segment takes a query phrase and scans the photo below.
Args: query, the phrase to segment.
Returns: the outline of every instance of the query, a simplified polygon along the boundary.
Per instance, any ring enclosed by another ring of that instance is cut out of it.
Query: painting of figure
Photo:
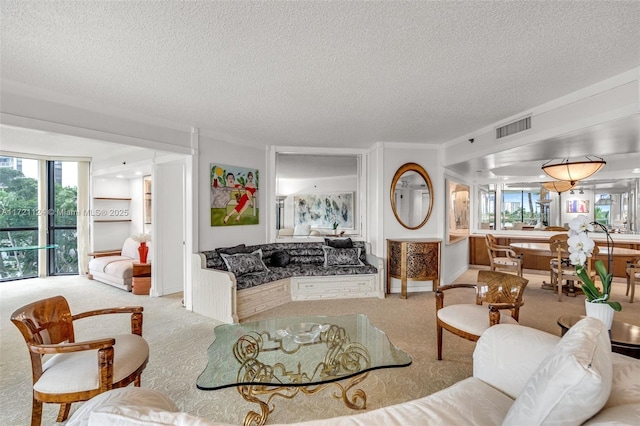
[[[250,225],[259,224],[258,194],[259,190],[259,170],[213,163],[210,168],[211,185],[210,190],[211,212],[211,226]]]

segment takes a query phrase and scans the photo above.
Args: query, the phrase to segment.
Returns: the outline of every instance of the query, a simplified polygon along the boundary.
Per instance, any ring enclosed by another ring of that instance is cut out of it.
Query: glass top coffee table
[[[260,413],[249,411],[245,416],[244,425],[265,424],[268,416],[275,408],[271,401],[277,395],[291,399],[300,392],[314,394],[329,386],[335,386],[341,391],[331,394],[334,398],[343,400],[346,406],[353,409],[366,409],[366,393],[361,389],[350,390],[366,378],[370,371],[383,368],[406,367],[412,363],[411,357],[391,343],[385,333],[373,326],[364,314],[342,316],[317,316],[269,319],[241,324],[225,324],[215,328],[215,340],[208,349],[208,365],[196,380],[197,387],[202,390],[214,390],[235,386],[245,400],[260,404]]]

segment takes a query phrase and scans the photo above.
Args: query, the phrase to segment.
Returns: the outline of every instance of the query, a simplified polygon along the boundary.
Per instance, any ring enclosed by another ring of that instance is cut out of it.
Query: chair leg
[[[558,275],[556,286],[557,284],[558,297],[558,301],[562,301],[562,280]]]
[[[442,346],[443,328],[439,325],[437,325],[437,358],[438,360],[442,360]]]
[[[633,303],[635,291],[636,284],[637,283],[633,282],[630,289],[630,303]]]
[[[141,374],[139,374],[134,380],[134,387],[141,387]]]
[[[68,416],[70,411],[71,405],[70,403],[65,403],[61,404],[57,420],[57,422],[62,422],[66,420]]]
[[[39,426],[41,425],[42,415],[42,411],[43,405],[42,401],[36,400],[38,399],[33,398],[32,401],[32,409],[31,426]]]

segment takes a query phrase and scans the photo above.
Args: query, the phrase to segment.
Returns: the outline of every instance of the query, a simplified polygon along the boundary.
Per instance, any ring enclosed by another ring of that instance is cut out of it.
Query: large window
[[[496,208],[495,204],[496,200],[496,193],[495,184],[489,184],[485,185],[479,185],[478,197],[479,217],[479,229],[496,229],[495,219],[495,214]]]
[[[540,209],[538,202],[540,197],[540,189],[529,190],[503,190],[502,195],[502,199],[501,222],[503,226],[508,229],[522,229],[523,226],[535,226],[541,220]]]
[[[47,227],[48,244],[57,247],[49,252],[48,275],[78,274],[77,225],[77,163],[73,162],[47,161],[48,202]]]
[[[9,280],[34,277],[38,276],[40,250],[47,250],[47,275],[68,274],[77,274],[78,270],[76,222],[77,214],[77,162],[45,161],[46,173],[40,177],[40,160],[9,157],[1,157],[0,166],[0,280]],[[44,207],[38,205],[39,191],[47,195]],[[39,235],[47,235],[46,240],[40,240]]]

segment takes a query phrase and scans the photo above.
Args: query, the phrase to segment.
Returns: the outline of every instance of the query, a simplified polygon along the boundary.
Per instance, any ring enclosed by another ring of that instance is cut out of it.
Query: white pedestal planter
[[[602,321],[606,325],[608,330],[610,330],[612,325],[613,317],[615,311],[609,304],[605,303],[591,303],[585,300],[585,304],[586,316],[594,317]]]

